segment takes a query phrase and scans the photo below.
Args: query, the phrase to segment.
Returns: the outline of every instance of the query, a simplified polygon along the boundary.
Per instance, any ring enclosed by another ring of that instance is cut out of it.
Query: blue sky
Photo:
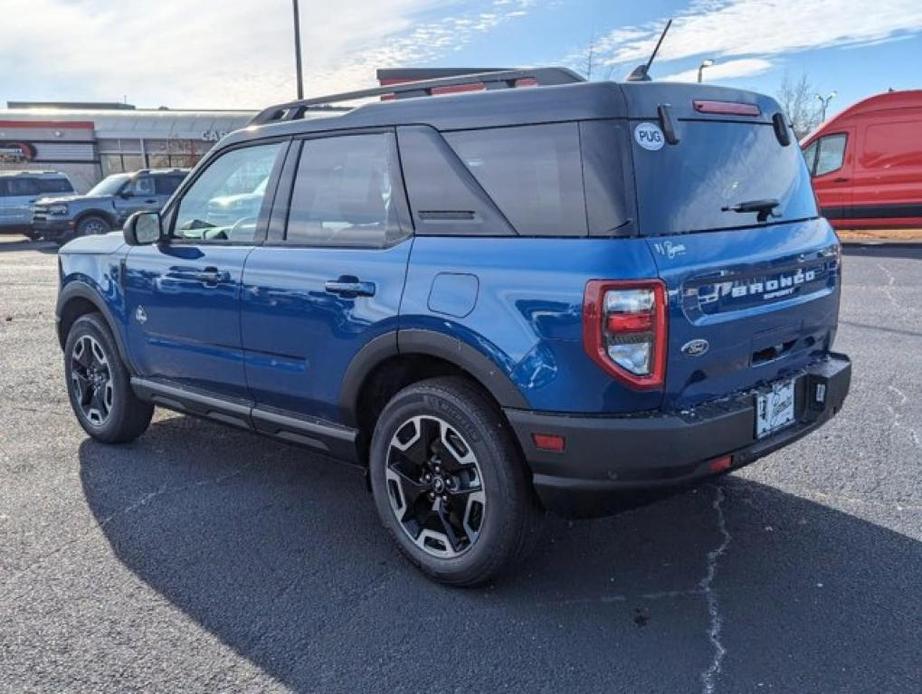
[[[649,0],[640,3],[617,0],[339,0],[335,3],[301,0],[303,41],[308,94],[372,85],[375,67],[416,66],[505,66],[564,64],[585,72],[587,48],[593,44],[593,78],[623,78],[633,65],[643,61],[667,17],[676,19],[652,73],[657,78],[693,79],[700,60],[711,57],[717,64],[704,72],[709,81],[775,93],[785,72],[795,79],[805,72],[819,92],[837,91],[830,113],[886,88],[922,88],[922,2],[916,0]],[[294,96],[289,0],[196,0],[159,0],[155,4],[112,0],[5,0],[4,22],[0,26],[0,100],[122,100],[143,106],[255,108]]]

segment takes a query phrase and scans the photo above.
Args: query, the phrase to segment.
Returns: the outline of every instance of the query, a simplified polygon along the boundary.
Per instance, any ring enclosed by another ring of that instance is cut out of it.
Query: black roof
[[[658,105],[669,105],[675,118],[722,119],[718,116],[696,113],[691,102],[695,100],[730,101],[758,105],[762,114],[752,121],[767,122],[781,109],[771,97],[747,91],[710,85],[654,82],[577,82],[552,86],[509,88],[367,103],[347,111],[320,116],[309,113],[301,120],[272,120],[261,124],[255,123],[228,136],[223,144],[231,144],[264,137],[398,125],[428,125],[442,131],[612,118],[656,119]]]

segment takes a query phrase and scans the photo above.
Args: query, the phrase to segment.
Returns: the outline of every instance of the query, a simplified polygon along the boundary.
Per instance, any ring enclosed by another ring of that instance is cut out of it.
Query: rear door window
[[[69,180],[65,178],[41,178],[36,180],[36,182],[40,193],[57,193],[74,192],[73,187]]]
[[[395,141],[392,132],[308,139],[303,144],[293,189],[287,226],[286,242],[318,246],[361,247],[384,247],[398,241],[405,235],[400,226],[400,198],[403,194],[400,184]]]
[[[716,230],[813,218],[818,214],[807,168],[800,150],[794,142],[785,147],[779,143],[771,124],[730,121],[680,120],[677,127],[679,142],[649,150],[634,142],[633,151],[641,233],[652,235]],[[759,222],[760,211],[751,208],[751,204],[768,200],[777,201],[766,221]]]
[[[23,177],[18,177],[6,179],[7,189],[5,195],[14,197],[19,196],[29,196],[39,194],[39,189],[35,179]]]
[[[510,127],[442,133],[445,138],[477,181],[507,218],[518,234],[526,236],[584,236],[587,232],[586,210],[580,153],[579,131],[576,123],[552,124]]]
[[[183,176],[163,175],[154,177],[154,182],[156,194],[162,196],[169,196],[175,191],[183,180]]]

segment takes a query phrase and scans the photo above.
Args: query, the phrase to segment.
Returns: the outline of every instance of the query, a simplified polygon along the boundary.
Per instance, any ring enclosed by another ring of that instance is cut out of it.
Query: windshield
[[[796,141],[785,147],[778,142],[772,125],[723,121],[705,121],[683,120],[678,123],[679,142],[674,145],[667,144],[656,150],[648,150],[635,143],[634,153],[640,226],[644,234],[664,234],[711,230],[783,222],[816,217],[817,211],[807,168]]]
[[[114,174],[102,180],[87,193],[87,196],[104,196],[116,194],[126,182],[130,180],[130,175],[126,174]]]

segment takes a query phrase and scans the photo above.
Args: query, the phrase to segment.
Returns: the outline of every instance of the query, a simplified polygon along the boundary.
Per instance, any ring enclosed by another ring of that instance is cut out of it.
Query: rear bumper
[[[755,434],[755,391],[735,394],[732,398],[706,403],[678,413],[648,413],[631,416],[607,417],[553,414],[511,409],[505,410],[532,471],[534,485],[545,507],[564,516],[600,516],[636,502],[638,492],[672,490],[725,471],[739,468],[794,441],[816,429],[838,412],[849,390],[852,366],[845,355],[833,354],[795,375],[795,423],[759,440]],[[536,433],[565,436],[566,444],[564,452],[553,452],[536,448],[532,435]],[[730,467],[711,467],[715,460],[731,455]],[[825,391],[821,402],[817,399],[818,390]]]

